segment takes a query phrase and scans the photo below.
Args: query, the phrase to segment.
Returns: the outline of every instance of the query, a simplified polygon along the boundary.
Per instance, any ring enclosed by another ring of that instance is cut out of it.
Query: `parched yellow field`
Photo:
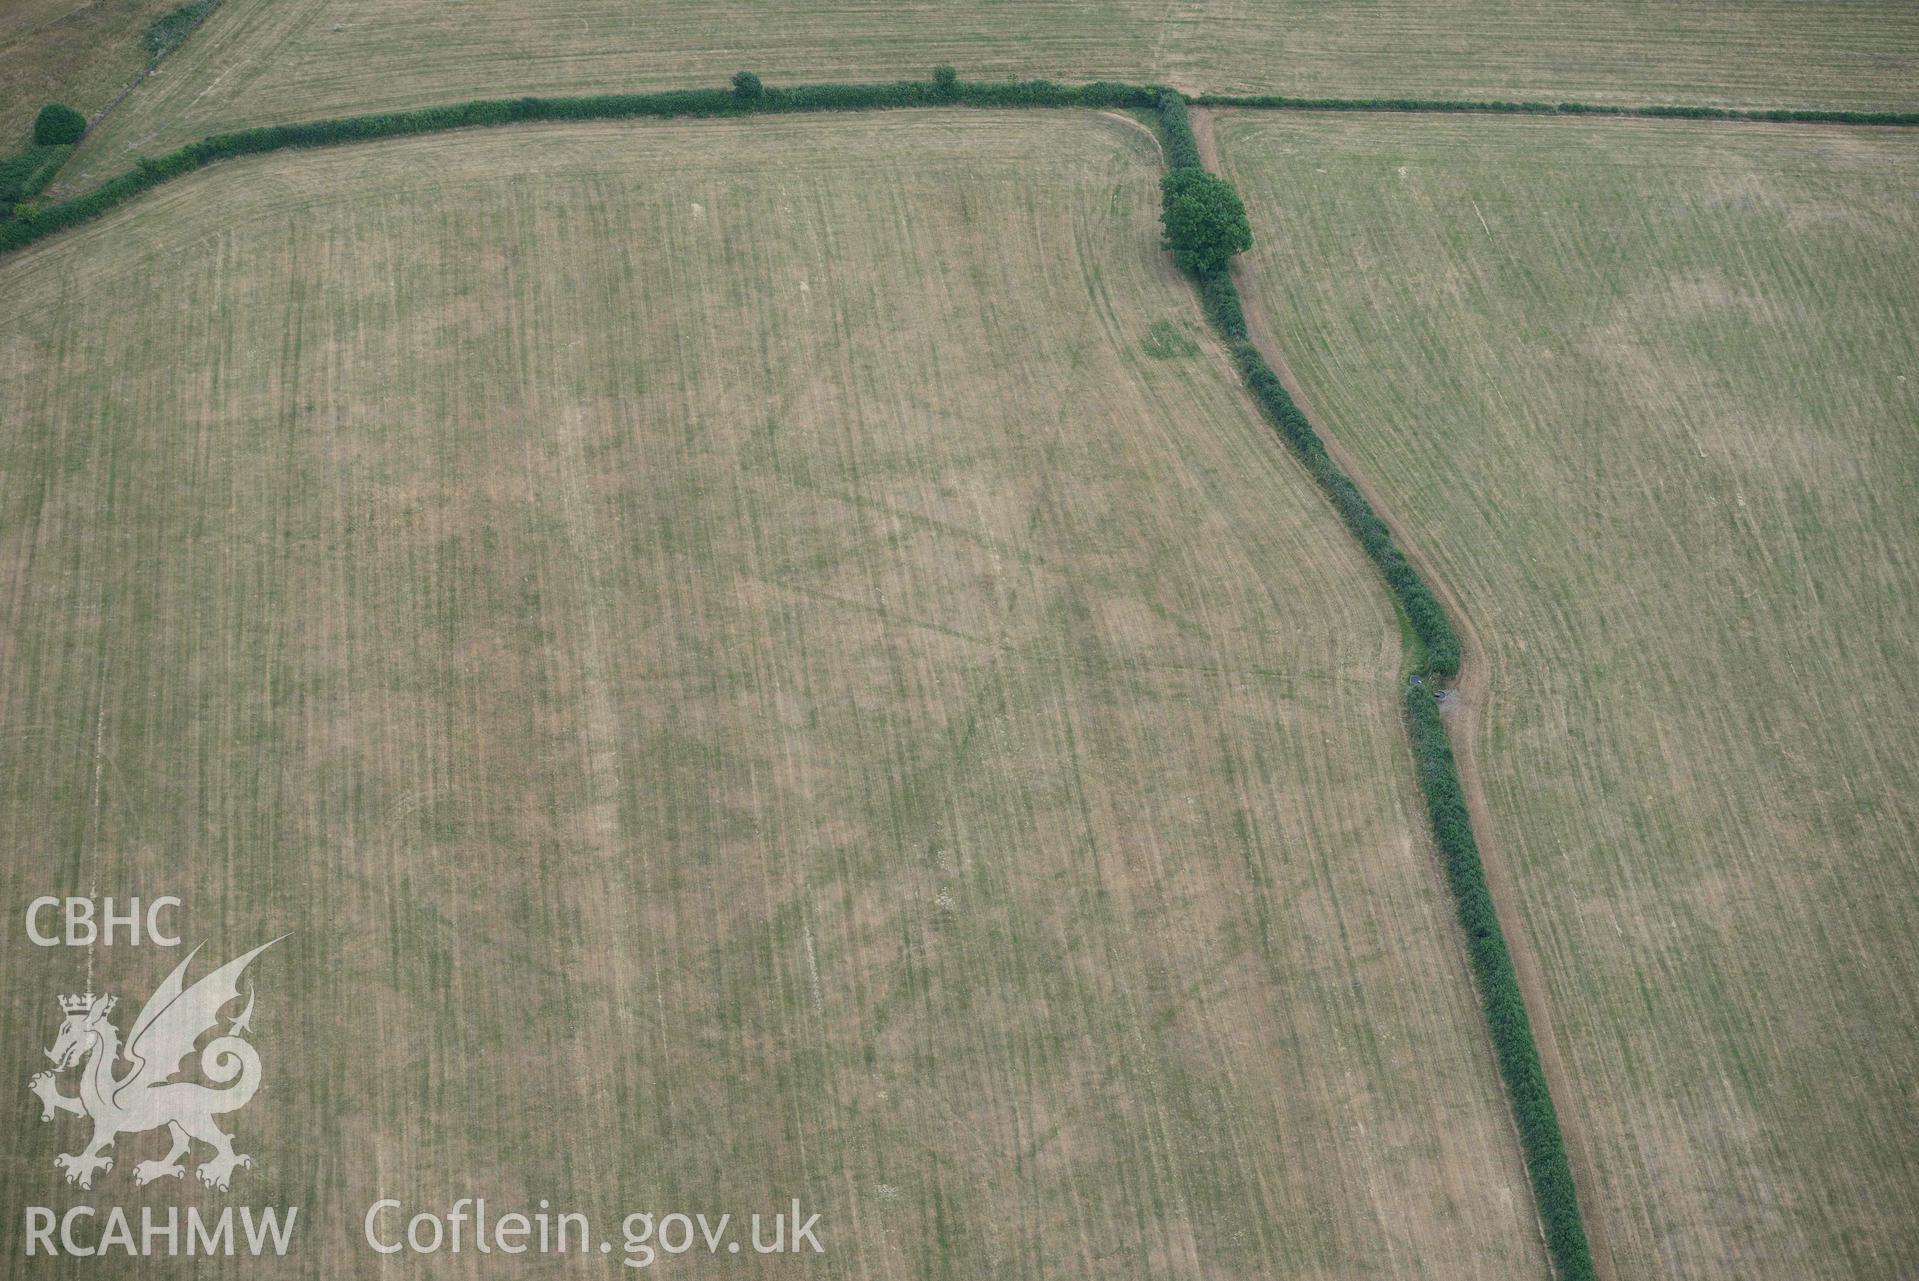
[[[1246,274],[1314,407],[1458,592],[1488,651],[1491,692],[1471,745],[1491,809],[1491,840],[1518,882],[1520,917],[1546,969],[1552,1021],[1575,1086],[1560,1107],[1584,1134],[1597,1171],[1584,1202],[1620,1277],[1901,1277],[1919,1274],[1919,933],[1919,722],[1906,695],[1919,623],[1919,340],[1919,133],[1665,123],[1282,119],[1230,113],[1217,126],[1226,168],[1248,197],[1259,242]]]
[[[218,130],[494,96],[621,91],[722,83],[740,68],[788,82],[923,78],[941,61],[974,78],[1121,79],[1172,83],[1187,91],[1346,96],[1516,97],[1634,103],[1680,101],[1736,106],[1919,108],[1919,5],[1895,0],[1386,0],[1360,5],[1304,0],[1095,1],[1039,0],[863,0],[827,5],[781,0],[580,0],[535,4],[498,0],[227,0],[212,20],[110,119],[65,177],[70,189],[94,183],[150,155]]]
[[[1375,576],[1245,401],[1158,244],[1155,142],[1119,117],[1027,112],[506,129],[265,158],[212,168],[0,266],[0,900],[42,893],[180,894],[184,933],[216,960],[293,930],[256,968],[267,1089],[232,1125],[260,1161],[231,1200],[301,1206],[303,1246],[286,1262],[220,1261],[229,1276],[371,1274],[360,1218],[381,1194],[423,1211],[482,1194],[497,1213],[547,1198],[614,1235],[624,1211],[766,1213],[796,1197],[821,1217],[821,1260],[681,1259],[688,1275],[852,1277],[1538,1277],[1545,1266],[1511,1127],[1421,821],[1396,707],[1397,629]],[[80,1142],[79,1122],[38,1125],[23,1094],[0,1168],[5,1232],[29,1205],[202,1201],[191,1183],[134,1192],[125,1176],[160,1140],[131,1140],[91,1194],[61,1186],[51,1160]],[[85,982],[80,955],[31,949],[10,932],[0,1017],[22,1055],[53,1038],[56,992]],[[176,958],[124,948],[99,950],[91,982],[135,1006]],[[469,1275],[472,1254],[411,1260],[408,1275]]]

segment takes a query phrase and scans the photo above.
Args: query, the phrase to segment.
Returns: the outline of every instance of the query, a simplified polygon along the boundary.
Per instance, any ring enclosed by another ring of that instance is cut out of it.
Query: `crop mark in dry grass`
[[[1542,1265],[1470,990],[1447,947],[1448,907],[1424,851],[1394,703],[1391,617],[1363,563],[1239,396],[1221,351],[1156,361],[1139,350],[1142,320],[1197,321],[1192,297],[1155,248],[1157,158],[1135,131],[1089,114],[976,114],[507,129],[232,163],[0,264],[16,312],[0,322],[0,469],[0,543],[1,724],[99,722],[132,795],[102,810],[101,883],[179,891],[204,930],[300,929],[285,1038],[328,1048],[259,1121],[289,1201],[344,1206],[481,1191],[505,1204],[585,1187],[659,1203],[752,1208],[801,1192],[828,1214],[837,1275],[1107,1276],[1121,1256],[1163,1275],[1536,1274]],[[16,897],[32,872],[39,820],[83,806],[92,757],[35,760],[0,738],[0,885]],[[48,1139],[30,1131],[0,1175],[7,1205],[37,1198]],[[7,1027],[38,1027],[37,987],[0,994]],[[350,1225],[319,1231],[329,1264],[353,1254]]]

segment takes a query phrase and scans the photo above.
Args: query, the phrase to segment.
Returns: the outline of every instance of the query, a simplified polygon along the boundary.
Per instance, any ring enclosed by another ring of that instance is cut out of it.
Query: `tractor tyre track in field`
[[[1579,1201],[1595,1269],[1603,1281],[1616,1281],[1617,1273],[1594,1195],[1594,1171],[1580,1114],[1574,1109],[1572,1084],[1557,1044],[1543,971],[1519,913],[1518,895],[1493,826],[1477,758],[1478,731],[1493,694],[1486,650],[1460,597],[1320,414],[1290,367],[1268,321],[1258,291],[1251,287],[1251,268],[1236,258],[1230,268],[1241,299],[1248,338],[1260,351],[1334,459],[1387,526],[1399,548],[1440,599],[1461,639],[1462,660],[1452,688],[1453,751],[1490,891],[1496,906],[1552,1096],[1575,1184],[1586,1193]],[[1189,107],[1190,122],[1206,169],[1223,176],[1211,108]]]

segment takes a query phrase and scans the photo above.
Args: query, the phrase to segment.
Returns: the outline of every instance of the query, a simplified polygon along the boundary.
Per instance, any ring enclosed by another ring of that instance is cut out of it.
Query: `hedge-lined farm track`
[[[1919,947],[1908,922],[1919,883],[1919,719],[1899,697],[1919,616],[1910,531],[1919,526],[1919,452],[1911,434],[1919,372],[1919,138],[1824,128],[1741,129],[1691,123],[1281,117],[1226,112],[1217,128],[1227,172],[1246,194],[1260,239],[1247,269],[1291,365],[1336,433],[1462,598],[1489,653],[1492,686],[1470,750],[1547,979],[1553,1026],[1574,1090],[1560,1101],[1593,1157],[1588,1199],[1620,1276],[1900,1276],[1919,1270],[1919,1152],[1913,1149]]]
[[[1164,81],[1197,92],[1704,103],[1727,106],[1893,109],[1919,107],[1919,6],[1890,0],[1549,0],[1390,0],[1359,6],[1304,0],[1209,0],[1169,5],[1160,0],[870,1],[827,5],[751,0],[652,0],[644,5],[605,3],[525,4],[509,0],[228,0],[165,70],[130,97],[67,174],[68,191],[94,183],[146,156],[223,129],[431,105],[483,96],[631,91],[720,83],[741,67],[790,83],[923,77],[940,61],[971,77]]]
[[[807,1197],[834,1247],[809,1276],[1107,1277],[1119,1252],[1166,1276],[1538,1276],[1544,1267],[1524,1178],[1421,819],[1396,705],[1397,629],[1376,577],[1247,404],[1156,241],[1156,147],[1128,123],[1087,113],[922,113],[846,118],[505,128],[223,163],[0,263],[0,719],[0,885],[22,899],[49,876],[182,894],[217,954],[293,928],[261,1043],[281,1093],[247,1113],[264,1195],[302,1204],[324,1242],[305,1274],[335,1276],[371,1199],[571,1195],[602,1220],[633,1204],[745,1211]],[[0,1161],[0,1198],[33,1201],[61,1136],[31,1125]],[[0,996],[8,1028],[46,1024],[42,988]]]

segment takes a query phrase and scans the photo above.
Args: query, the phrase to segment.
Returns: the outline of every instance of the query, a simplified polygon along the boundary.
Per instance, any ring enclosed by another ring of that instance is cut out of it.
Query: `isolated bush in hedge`
[[[1242,201],[1230,183],[1200,168],[1180,168],[1166,174],[1161,181],[1164,242],[1182,268],[1200,277],[1222,271],[1233,256],[1251,247],[1251,229]]]
[[[756,74],[748,71],[741,71],[732,78],[733,94],[739,99],[745,101],[757,100],[764,95],[764,87],[762,81]]]
[[[58,102],[45,105],[36,117],[33,130],[33,142],[40,146],[66,145],[78,142],[86,130],[87,120],[77,110]]]
[[[934,68],[933,79],[936,89],[943,95],[952,95],[957,87],[957,71],[950,65],[942,64]]]

